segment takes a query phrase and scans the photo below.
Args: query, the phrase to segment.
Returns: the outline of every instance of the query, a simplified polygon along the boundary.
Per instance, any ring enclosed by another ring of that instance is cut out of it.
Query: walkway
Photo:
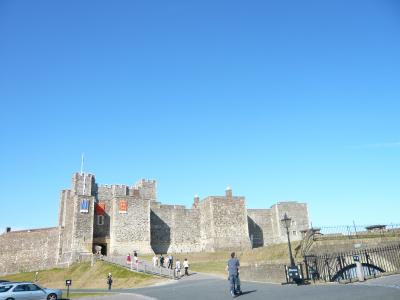
[[[384,278],[371,280],[365,283],[344,285],[338,284],[310,285],[306,286],[284,285],[249,282],[243,282],[242,289],[244,294],[236,299],[244,300],[246,299],[263,300],[268,299],[291,300],[295,299],[300,300],[321,299],[328,300],[347,299],[351,300],[364,299],[377,300],[375,299],[396,300],[400,300],[400,288],[394,288],[392,282],[399,282],[400,277],[397,275]],[[129,289],[113,290],[113,292],[123,293],[125,295],[112,295],[104,297],[92,298],[98,300],[153,300],[151,299],[166,300],[186,299],[193,300],[232,299],[228,292],[228,281],[217,277],[201,274],[196,274],[158,286],[135,289]]]

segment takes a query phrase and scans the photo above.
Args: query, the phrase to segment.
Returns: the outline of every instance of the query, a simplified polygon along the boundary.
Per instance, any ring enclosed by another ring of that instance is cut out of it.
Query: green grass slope
[[[113,276],[113,288],[130,288],[146,286],[157,283],[164,280],[154,276],[140,273],[132,272],[124,268],[101,261],[97,261],[92,268],[90,263],[79,263],[71,265],[69,268],[58,268],[39,271],[37,278],[40,285],[51,288],[65,288],[65,280],[70,279],[72,280],[72,289],[101,288],[107,288],[106,279],[109,272],[111,272]],[[35,281],[35,272],[24,272],[0,277],[0,279],[6,279],[12,281]]]

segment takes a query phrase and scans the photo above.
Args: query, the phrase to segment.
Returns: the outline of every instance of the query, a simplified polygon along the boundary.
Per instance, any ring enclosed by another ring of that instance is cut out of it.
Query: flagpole
[[[85,195],[86,181],[86,177],[84,173],[83,174],[84,160],[84,153],[82,153],[81,168],[81,175],[83,175],[83,195]]]
[[[83,175],[83,171],[84,159],[84,153],[82,153],[81,156],[81,173],[80,171],[81,175]]]

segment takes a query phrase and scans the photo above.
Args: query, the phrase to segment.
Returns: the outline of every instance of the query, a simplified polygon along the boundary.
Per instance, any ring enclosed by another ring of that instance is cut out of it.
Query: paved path
[[[398,275],[393,275],[369,280],[362,283],[356,283],[359,285],[375,286],[380,287],[395,288],[400,289],[400,274],[396,274]]]
[[[341,285],[343,284],[309,285],[305,286],[285,285],[249,282],[242,282],[242,289],[245,294],[235,299],[242,300],[250,299],[259,300],[271,299],[284,300],[307,300],[314,299],[335,300],[339,299],[360,300],[376,299],[389,300],[400,300],[400,289],[395,286],[399,286],[400,276],[395,275],[378,279],[370,280],[365,283]],[[228,291],[229,286],[228,281],[217,277],[199,274],[196,274],[170,283],[157,286],[135,289],[113,290],[124,294],[93,298],[97,300],[117,300],[121,299],[132,300],[150,300],[154,299],[165,300],[171,300],[184,299],[193,300],[232,299]],[[90,300],[92,298],[84,298]]]

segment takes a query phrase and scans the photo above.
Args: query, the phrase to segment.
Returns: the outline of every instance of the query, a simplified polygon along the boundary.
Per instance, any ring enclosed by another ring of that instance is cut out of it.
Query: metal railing
[[[138,260],[137,263],[133,261],[127,263],[126,256],[102,256],[102,260],[125,268],[134,271],[154,275],[169,278],[176,278],[175,270],[159,266],[155,266],[147,261],[142,260]]]
[[[348,280],[350,281],[356,278],[356,266],[354,260],[356,255],[363,267],[364,275],[368,276],[375,277],[381,273],[390,272],[396,273],[400,272],[400,244],[385,247],[359,250],[326,255],[309,255],[304,257],[304,267],[305,271],[304,278],[311,280],[335,281]]]

